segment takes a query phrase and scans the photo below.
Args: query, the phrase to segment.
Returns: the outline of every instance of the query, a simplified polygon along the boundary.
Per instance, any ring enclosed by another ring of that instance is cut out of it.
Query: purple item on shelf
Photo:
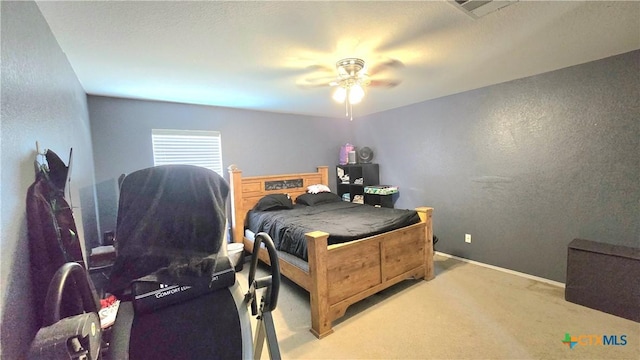
[[[355,151],[355,147],[348,143],[341,147],[340,153],[339,162],[340,165],[344,165],[348,164],[348,160],[349,160],[348,156],[350,151]]]

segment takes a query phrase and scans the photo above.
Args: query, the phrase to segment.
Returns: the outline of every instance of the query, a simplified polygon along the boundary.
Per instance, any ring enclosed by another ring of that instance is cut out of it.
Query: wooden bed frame
[[[310,293],[311,331],[318,339],[333,333],[332,322],[345,314],[347,307],[369,296],[409,278],[423,278],[427,280],[433,279],[432,213],[434,208],[426,207],[416,208],[421,219],[420,223],[378,235],[342,244],[328,246],[327,241],[329,234],[319,231],[306,233],[308,252],[308,271],[282,257],[279,258],[281,273]],[[316,173],[303,173],[295,174],[242,177],[242,171],[231,165],[229,169],[232,203],[232,229],[234,242],[243,242],[247,252],[253,252],[253,241],[244,236],[244,224],[247,213],[265,194],[286,193],[293,199],[306,192],[306,187],[315,184],[328,184],[328,166],[319,166]],[[258,256],[262,261],[269,263],[266,249],[261,249]]]

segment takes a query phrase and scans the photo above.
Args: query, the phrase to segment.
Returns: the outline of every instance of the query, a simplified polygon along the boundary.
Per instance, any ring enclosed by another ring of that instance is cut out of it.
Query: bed
[[[427,280],[433,279],[432,213],[434,208],[420,207],[415,209],[419,217],[419,222],[408,226],[367,237],[342,243],[329,245],[329,233],[321,231],[310,231],[304,234],[306,241],[307,261],[284,251],[279,251],[281,273],[310,293],[311,331],[318,339],[333,333],[332,322],[343,316],[349,306],[367,297],[409,278],[423,278]],[[240,169],[232,165],[229,169],[231,192],[231,213],[233,241],[244,243],[245,250],[253,253],[253,243],[250,233],[244,233],[248,213],[265,195],[285,193],[294,199],[306,192],[308,186],[316,184],[328,185],[328,166],[319,166],[316,172],[278,175],[243,177]],[[268,255],[262,248],[258,253],[261,260],[268,263]]]

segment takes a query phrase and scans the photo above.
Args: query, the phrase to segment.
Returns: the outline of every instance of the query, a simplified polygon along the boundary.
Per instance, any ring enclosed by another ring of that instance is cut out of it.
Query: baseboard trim
[[[528,274],[488,264],[448,254],[437,251],[435,251],[435,255],[436,254],[446,257],[455,259],[464,262],[488,268],[503,272],[522,277],[545,283],[554,286],[565,288],[565,284],[563,283],[540,277],[535,276]]]

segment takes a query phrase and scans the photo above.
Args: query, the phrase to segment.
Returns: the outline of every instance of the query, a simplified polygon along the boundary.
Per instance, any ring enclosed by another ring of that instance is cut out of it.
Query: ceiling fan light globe
[[[345,88],[340,86],[334,92],[332,98],[337,102],[342,103],[345,101],[347,94],[346,95],[346,90]]]
[[[350,88],[349,95],[349,102],[352,104],[357,104],[361,102],[364,96],[364,91],[362,87],[358,84],[357,84]]]

